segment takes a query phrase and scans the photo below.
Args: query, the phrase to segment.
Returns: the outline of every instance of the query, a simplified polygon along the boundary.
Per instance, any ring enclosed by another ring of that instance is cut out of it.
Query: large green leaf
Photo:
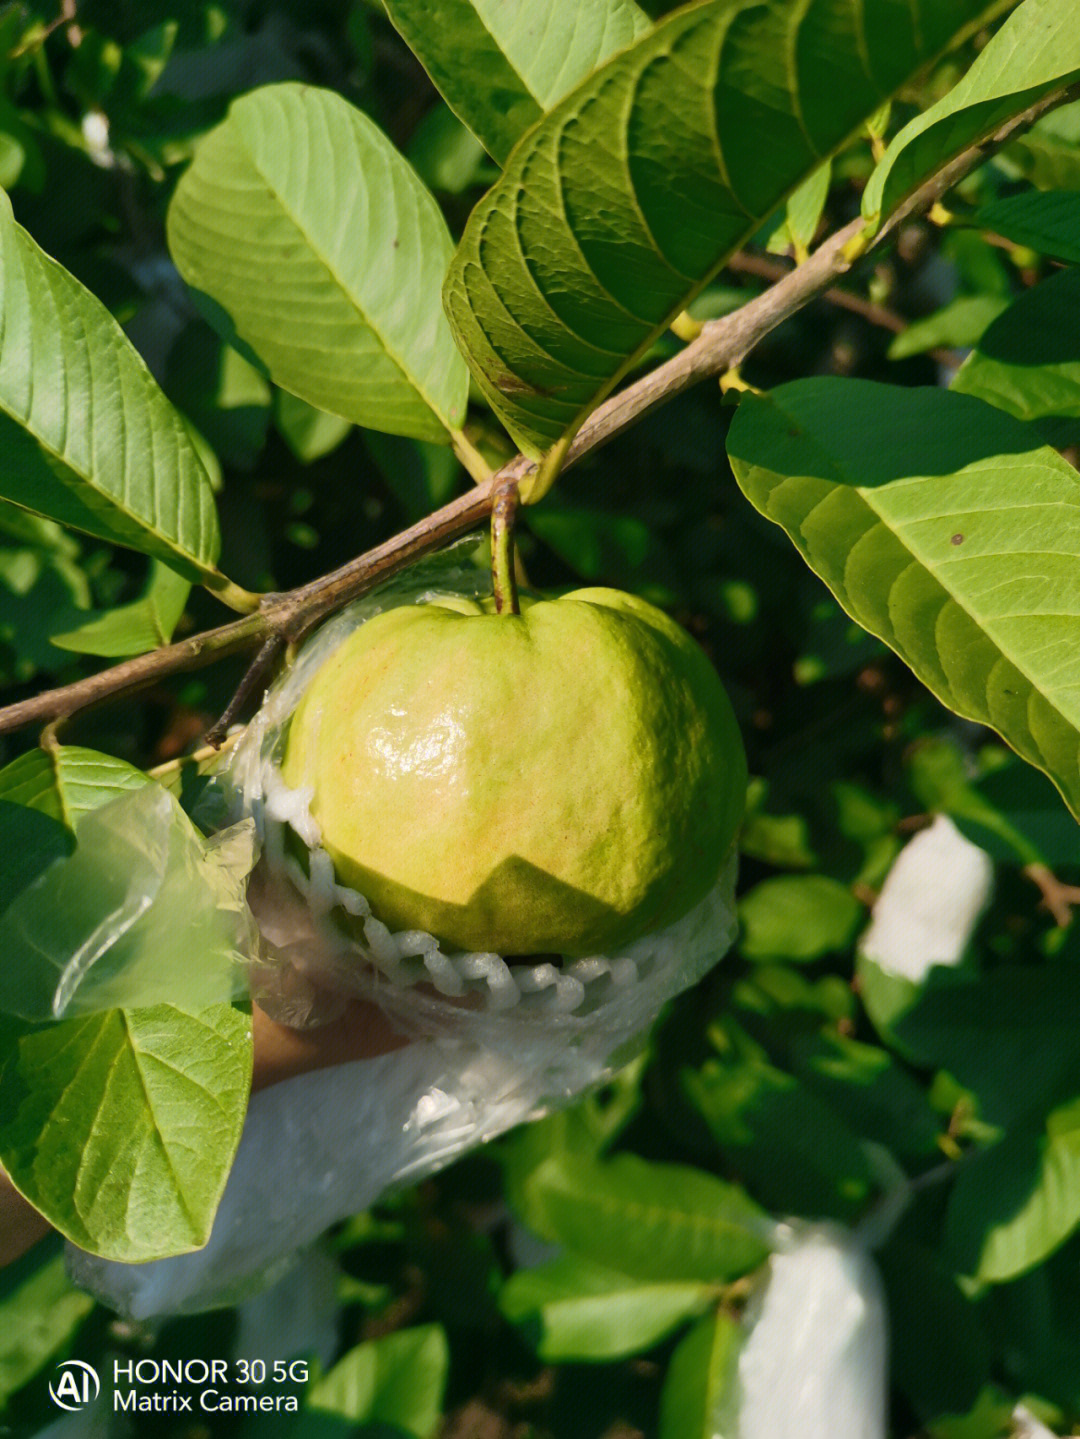
[[[892,647],[943,702],[962,715],[993,727],[1025,758],[1049,775],[1076,814],[1080,814],[1080,689],[1075,658],[1080,637],[1080,589],[1074,560],[1080,546],[1080,476],[1022,423],[972,397],[934,389],[897,389],[864,381],[825,379],[798,381],[742,403],[729,432],[728,451],[738,482],[755,507],[782,527],[853,618]]]
[[[112,1259],[134,1262],[192,1250],[205,1244],[239,1139],[246,1109],[251,1069],[250,1017],[226,1004],[195,1013],[163,1004],[149,1009],[113,1010],[42,1026],[5,1025],[0,1076],[0,1157],[17,1189],[62,1233],[85,1249]]]
[[[862,194],[863,214],[875,221],[886,217],[925,180],[951,158],[987,136],[1046,93],[1069,84],[1080,72],[1080,28],[1077,24],[1075,0],[1024,0],[980,53],[970,69],[945,97],[913,120],[893,138]]]
[[[952,389],[979,397],[1021,419],[1029,420],[1055,416],[1080,417],[1080,269],[1072,268],[1057,273],[1024,293],[987,329],[953,381]]]
[[[280,386],[320,409],[374,429],[442,442],[462,423],[467,399],[467,373],[441,310],[438,290],[453,248],[443,216],[408,164],[371,120],[333,93],[298,84],[280,84],[254,91],[233,103],[226,120],[203,140],[170,205],[167,229],[170,251],[184,279],[209,302],[207,315],[228,342],[259,359]]]
[[[610,55],[633,42],[652,26],[648,15],[631,0],[534,0],[526,5],[505,4],[505,0],[384,0],[387,12],[451,107],[501,164],[521,134]]]
[[[597,1265],[576,1255],[566,1255],[541,1268],[517,1271],[502,1289],[499,1300],[501,1310],[512,1323],[521,1326],[528,1341],[545,1361],[610,1360],[651,1348],[671,1331],[699,1313],[716,1295],[715,1288],[700,1281],[635,1278]]]
[[[530,1181],[530,1198],[544,1234],[597,1264],[642,1278],[717,1282],[733,1279],[758,1266],[767,1256],[768,1216],[739,1189],[695,1168],[651,1163],[627,1153],[607,1161],[590,1161],[582,1156],[543,1164]]]
[[[810,6],[803,0],[708,0],[678,11],[587,78],[520,141],[502,177],[471,215],[444,288],[447,309],[466,356],[487,396],[522,445],[534,453],[572,427],[596,404],[769,214],[899,86],[952,41],[1003,8],[1002,0],[829,0]]]
[[[4,453],[0,498],[93,535],[160,558],[192,579],[216,583],[219,531],[209,477],[181,420],[112,316],[76,279],[43,252],[15,221],[8,197],[0,191],[0,441]]]

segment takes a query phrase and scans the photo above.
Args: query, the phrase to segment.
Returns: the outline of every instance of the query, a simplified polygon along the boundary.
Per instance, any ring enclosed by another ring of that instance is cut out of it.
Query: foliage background
[[[264,1308],[147,1327],[119,1322],[68,1288],[53,1245],[43,1244],[0,1277],[0,1395],[8,1432],[32,1434],[55,1417],[45,1386],[56,1358],[229,1353],[257,1334],[332,1362],[366,1344],[391,1377],[362,1400],[322,1395],[324,1410],[376,1434],[442,1435],[614,1439],[684,1432],[674,1406],[704,1382],[685,1345],[739,1310],[745,1291],[700,1275],[651,1273],[649,1255],[672,1238],[671,1176],[648,1166],[679,1164],[740,1186],[772,1213],[856,1221],[899,1170],[915,1175],[949,1161],[961,1176],[921,1190],[881,1254],[893,1323],[891,1414],[896,1433],[991,1439],[1021,1398],[1061,1429],[1080,1423],[1080,1157],[1077,930],[1057,927],[1022,868],[1034,848],[1063,880],[1080,879],[1080,845],[1047,780],[1011,759],[993,735],[946,713],[887,649],[855,627],[781,534],[742,499],[723,454],[731,407],[707,384],[685,394],[578,467],[522,524],[521,552],[534,584],[554,588],[594,582],[630,589],[670,609],[713,657],[737,708],[754,778],[742,852],[743,939],[725,964],[663,1016],[646,1056],[600,1096],[500,1142],[340,1228],[277,1302],[278,1323],[302,1311],[308,1331],[274,1334]],[[471,483],[448,449],[358,430],[306,409],[221,345],[181,286],[164,246],[164,210],[194,141],[223,116],[231,98],[261,84],[294,78],[334,89],[377,121],[434,191],[455,235],[494,171],[375,4],[171,0],[152,15],[132,0],[85,0],[71,24],[39,0],[0,6],[0,178],[28,232],[107,304],[217,459],[224,571],[251,590],[286,589],[333,568],[429,512]],[[819,299],[758,347],[743,377],[763,389],[805,375],[859,376],[907,386],[947,383],[967,347],[1006,304],[1058,270],[1052,258],[962,223],[940,228],[919,220],[848,287],[856,307]],[[974,939],[971,967],[986,983],[927,997],[898,1039],[874,1030],[853,977],[854,948],[874,896],[906,838],[939,810],[961,817],[999,862],[995,895]],[[0,505],[0,672],[6,701],[86,673],[95,662],[48,640],[146,592],[147,561]],[[63,737],[150,767],[183,754],[225,707],[243,667],[227,661],[74,720]],[[959,212],[1035,183],[1074,188],[1080,179],[1080,129],[1072,106],[963,184]],[[751,250],[694,304],[702,317],[730,311],[785,269],[790,235],[767,226]],[[875,155],[868,135],[837,158],[824,208],[829,229],[854,216]],[[895,105],[888,133],[949,88],[980,40]],[[196,589],[176,634],[221,622],[220,606]],[[129,1426],[141,1434],[181,1432],[177,1421],[143,1415]],[[1047,433],[1070,459],[1080,432],[1058,421]],[[1006,1246],[1005,1274],[978,1274],[993,1245]],[[567,1251],[560,1270],[537,1278],[554,1241]],[[35,742],[30,734],[2,741],[5,762]],[[655,1199],[653,1219],[632,1218],[629,1198]],[[657,1286],[666,1288],[671,1320],[657,1323]],[[629,1273],[596,1279],[616,1253]],[[612,1201],[602,1224],[589,1209],[600,1195]],[[214,1435],[245,1427],[216,1419]]]

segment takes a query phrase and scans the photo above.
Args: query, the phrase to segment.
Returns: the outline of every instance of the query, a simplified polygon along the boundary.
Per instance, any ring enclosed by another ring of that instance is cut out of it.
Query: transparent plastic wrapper
[[[256,857],[254,825],[245,819],[206,842],[167,790],[151,782],[79,817],[73,853],[58,859],[20,893],[0,916],[0,1009],[33,1021],[71,1017],[114,1007],[135,1008],[170,1002],[199,1007],[232,1000],[244,991],[242,966],[254,949],[254,935],[243,886]]]
[[[751,1302],[746,1317],[748,1332],[739,1355],[736,1439],[884,1439],[886,1428],[888,1326],[885,1296],[877,1269],[862,1238],[834,1224],[779,1226],[765,1284]]]
[[[698,981],[726,952],[735,937],[735,855],[728,857],[713,891],[680,921],[617,952],[554,964],[510,965],[497,953],[446,953],[432,936],[416,931],[393,933],[374,917],[363,895],[338,885],[309,808],[311,793],[285,787],[278,764],[289,717],[317,669],[357,625],[385,609],[447,595],[478,597],[486,588],[480,572],[446,568],[390,586],[337,615],[310,640],[236,745],[218,783],[229,823],[252,819],[263,851],[247,892],[261,935],[259,957],[252,968],[252,992],[274,1019],[296,1026],[318,1025],[337,1017],[349,996],[374,1001],[413,1042],[392,1053],[287,1081],[253,1096],[241,1146],[208,1244],[202,1252],[133,1268],[72,1253],[73,1277],[114,1306],[140,1317],[230,1304],[279,1277],[298,1252],[335,1221],[367,1207],[390,1187],[414,1182],[479,1143],[576,1096],[629,1061],[666,1000]],[[300,862],[294,835],[303,841],[306,864]]]

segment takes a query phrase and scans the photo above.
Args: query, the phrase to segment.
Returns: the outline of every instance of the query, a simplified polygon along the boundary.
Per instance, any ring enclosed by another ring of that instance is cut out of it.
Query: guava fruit
[[[521,614],[495,614],[478,602],[457,598],[391,609],[362,624],[319,669],[291,718],[281,765],[286,784],[314,790],[311,808],[340,882],[365,894],[377,918],[394,930],[425,930],[450,949],[573,956],[608,953],[676,920],[704,898],[716,880],[743,813],[747,773],[740,733],[725,691],[705,655],[679,626],[655,607],[622,592],[597,588],[524,604]]]

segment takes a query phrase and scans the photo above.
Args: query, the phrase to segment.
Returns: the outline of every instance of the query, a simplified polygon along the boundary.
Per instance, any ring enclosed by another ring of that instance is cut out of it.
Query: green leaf
[[[736,1392],[738,1355],[744,1333],[737,1320],[722,1310],[717,1310],[701,1318],[680,1341],[671,1359],[661,1395],[659,1439],[712,1439],[734,1432],[737,1404]]]
[[[747,893],[739,903],[741,930],[740,950],[748,959],[813,961],[828,953],[841,952],[849,947],[865,917],[865,910],[846,885],[821,874],[804,876],[783,876],[764,880]]]
[[[953,381],[951,389],[976,396],[1024,421],[1053,416],[1080,417],[1080,269],[1065,269],[1026,291],[987,329]]]
[[[966,1298],[935,1252],[910,1240],[894,1239],[883,1249],[878,1260],[887,1295],[890,1315],[891,1368],[895,1381],[924,1424],[944,1414],[964,1414],[975,1404],[990,1375],[990,1347],[981,1310]]]
[[[501,165],[522,133],[612,54],[628,45],[651,28],[650,17],[631,0],[535,0],[527,6],[507,5],[499,0],[383,0],[390,17],[452,109]]]
[[[921,184],[957,154],[990,135],[1045,94],[1068,84],[1080,73],[1080,36],[1073,0],[1023,0],[979,54],[969,70],[947,95],[905,126],[890,143],[863,192],[862,214],[877,222],[891,214]]]
[[[948,740],[926,739],[912,750],[908,760],[908,775],[913,790],[926,809],[948,814],[971,841],[986,849],[998,861],[1025,864],[1047,862],[1047,857],[1038,846],[985,796],[970,776],[966,756]],[[1076,831],[1076,824],[1061,807],[1055,792],[1047,787],[1052,806],[1067,826]],[[1028,766],[1019,766],[1030,775]]]
[[[1043,189],[1080,188],[1080,101],[1047,113],[1028,130],[1020,134],[1006,151],[1008,159],[1018,164],[1031,183]]]
[[[51,643],[62,649],[106,657],[122,657],[140,654],[168,643],[184,610],[191,586],[187,580],[165,565],[153,561],[146,590],[136,601],[113,609],[89,614],[77,628],[51,636]]]
[[[688,1166],[652,1163],[626,1153],[607,1161],[591,1161],[584,1156],[546,1162],[530,1179],[532,1214],[544,1236],[602,1266],[641,1278],[716,1283],[736,1278],[759,1265],[767,1256],[768,1216],[739,1188]]]
[[[274,418],[276,426],[292,453],[301,463],[309,464],[336,449],[347,437],[353,428],[349,422],[314,407],[285,390],[278,389],[274,397]]]
[[[1080,476],[1021,423],[971,397],[934,389],[895,389],[864,381],[823,378],[798,381],[741,403],[729,432],[728,451],[737,480],[755,507],[784,528],[800,552],[855,620],[890,645],[940,700],[961,715],[993,727],[1027,760],[1050,776],[1075,814],[1080,812],[1080,690],[1071,682],[1080,627],[1080,599],[1074,558],[1080,547]]]
[[[392,1333],[354,1347],[308,1391],[302,1417],[288,1431],[298,1439],[317,1439],[328,1432],[326,1420],[331,1417],[353,1426],[384,1426],[379,1432],[418,1439],[432,1439],[438,1426],[449,1367],[449,1350],[444,1330],[437,1324],[428,1324]]]
[[[1000,0],[914,0],[908,5],[839,0],[807,7],[803,0],[709,0],[675,12],[581,83],[520,140],[497,184],[473,211],[447,278],[444,301],[461,346],[483,390],[520,445],[535,453],[573,428],[602,399],[767,216],[900,86],[942,49],[1003,8]]]
[[[1073,962],[999,966],[983,976],[959,975],[938,968],[913,1005],[897,1023],[897,1034],[919,1054],[923,1063],[944,1067],[962,1087],[976,1096],[983,1119],[1009,1129],[1039,1118],[1048,1106],[1075,1093],[1080,1079],[1080,1056],[1077,1052],[1075,1015],[1080,1009],[1080,969]]]
[[[1080,1288],[1075,1281],[1080,1249],[1080,1240],[1074,1237],[1045,1263],[1013,1283],[996,1287],[987,1298],[996,1333],[1009,1336],[1008,1376],[1027,1392],[1044,1396],[1069,1411],[1080,1411]]]
[[[0,362],[0,440],[5,458],[0,484],[0,496],[25,509],[165,561],[194,580],[213,580],[220,539],[209,478],[183,423],[112,316],[73,276],[44,254],[13,217],[9,199],[0,192],[0,320],[5,338]]]
[[[933,313],[911,323],[890,342],[887,352],[889,360],[900,360],[940,346],[954,348],[967,348],[977,343],[987,328],[1008,306],[1008,300],[998,295],[981,294],[961,296]]]
[[[715,1288],[702,1282],[635,1278],[601,1267],[577,1255],[568,1255],[540,1268],[516,1271],[503,1288],[498,1301],[508,1321],[523,1328],[525,1338],[542,1358],[551,1362],[615,1359],[651,1348],[673,1330],[698,1314],[715,1296]]]
[[[64,1349],[94,1307],[94,1300],[74,1286],[67,1277],[63,1255],[51,1251],[51,1246],[45,1246],[50,1251],[44,1262],[40,1247],[35,1248],[15,1272],[9,1269],[3,1278],[4,1293],[0,1296],[0,1408],[56,1355]],[[22,1272],[26,1262],[33,1266],[28,1274]]]
[[[227,119],[202,141],[170,204],[167,227],[169,249],[185,281],[206,300],[208,317],[227,342],[261,361],[277,384],[314,406],[358,425],[444,443],[464,419],[468,376],[440,307],[439,286],[453,250],[445,220],[411,168],[372,121],[334,93],[292,83],[263,87],[233,102]]]
[[[0,501],[0,683],[26,683],[39,671],[54,672],[70,662],[54,650],[49,639],[52,631],[77,625],[91,604],[90,585],[79,561],[80,543],[58,525]]]
[[[947,1230],[949,1242],[961,1271],[994,1284],[1010,1280],[1041,1263],[1080,1225],[1080,1100],[1074,1100],[1049,1114],[1043,1133],[1018,1128],[966,1166],[959,1175],[949,1203]]]
[[[0,947],[6,960],[0,971],[0,1009],[35,1021],[106,1009],[176,1003],[198,1009],[231,999],[243,987],[242,952],[248,942],[250,921],[243,897],[245,879],[254,857],[250,829],[244,825],[205,842],[169,792],[132,767],[90,750],[64,748],[27,754],[0,772],[0,835],[12,860],[0,874]]]
[[[806,258],[811,243],[816,233],[828,196],[832,175],[831,161],[827,161],[814,170],[788,199],[782,222],[770,237],[767,247],[770,251],[783,253],[789,248],[793,248],[796,259],[800,262]]]
[[[147,781],[141,773],[122,761],[72,746],[50,752],[42,749],[30,751],[0,771],[0,841],[6,861],[0,872],[0,910],[6,910],[13,900],[57,860],[66,857],[75,849],[74,829],[81,816],[118,795],[139,789]]]
[[[407,522],[411,523],[427,516],[432,510],[449,501],[459,489],[461,481],[461,466],[455,455],[444,446],[368,432],[364,437],[364,444],[374,460],[388,489],[402,507]]]
[[[1053,191],[1048,193],[1026,190],[1018,194],[997,200],[980,208],[973,221],[982,228],[996,233],[1019,244],[1066,262],[1080,263],[1080,194],[1073,191]]]
[[[756,1057],[728,1063],[709,1061],[698,1071],[682,1075],[687,1097],[700,1114],[729,1162],[734,1162],[753,1195],[775,1212],[849,1218],[861,1211],[874,1187],[874,1176],[860,1140],[833,1109],[797,1079]]]
[[[164,382],[168,394],[224,464],[246,471],[252,469],[265,443],[270,417],[271,387],[261,372],[217,335],[203,320],[196,320],[184,328],[169,351]]]
[[[436,105],[429,110],[412,134],[405,154],[421,179],[432,191],[458,195],[474,186],[493,183],[499,174],[482,145],[446,105]]]
[[[604,582],[640,592],[643,582],[677,583],[676,565],[652,526],[632,514],[613,514],[603,509],[566,505],[554,496],[549,504],[527,511],[528,528],[584,579]]]
[[[0,1077],[0,1157],[17,1189],[64,1235],[90,1252],[129,1263],[192,1250],[205,1245],[239,1139],[246,1109],[251,1069],[250,1016],[223,1004],[197,1013],[161,1004],[147,1009],[108,1011],[39,1027],[9,1025],[2,1044],[3,1068]]]
[[[826,1029],[817,1040],[799,1048],[795,1064],[800,1077],[860,1136],[892,1150],[905,1163],[919,1164],[938,1154],[939,1120],[929,1102],[925,1088],[884,1049]]]

